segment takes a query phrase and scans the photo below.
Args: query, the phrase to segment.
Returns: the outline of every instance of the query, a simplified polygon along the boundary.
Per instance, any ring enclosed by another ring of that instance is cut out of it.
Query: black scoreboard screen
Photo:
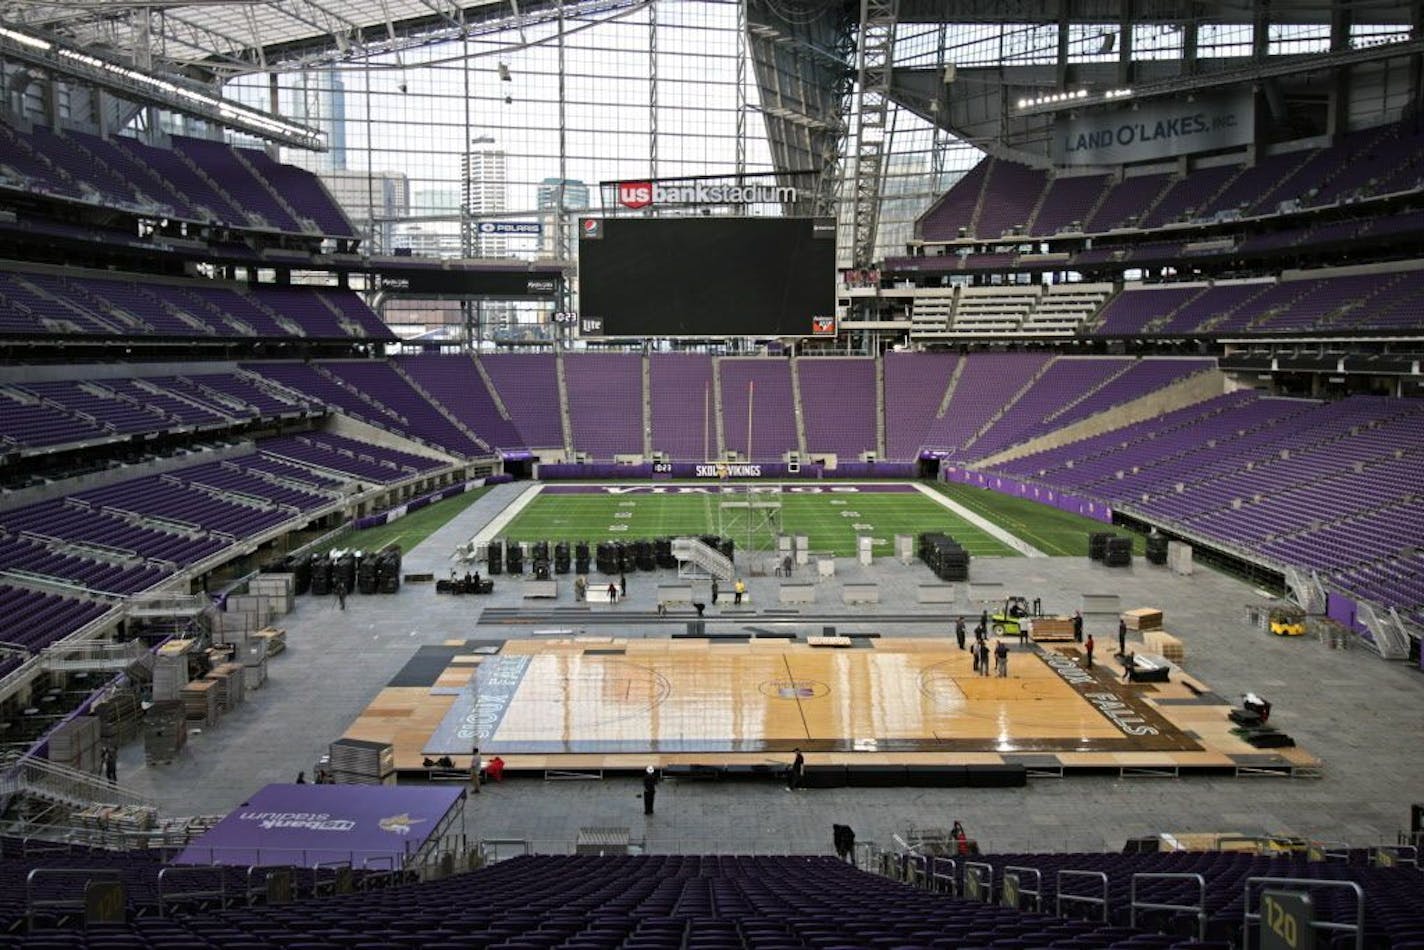
[[[834,317],[836,272],[835,224],[832,219],[753,217],[691,217],[679,218],[581,219],[579,247],[580,319],[584,335],[656,337],[810,336]]]

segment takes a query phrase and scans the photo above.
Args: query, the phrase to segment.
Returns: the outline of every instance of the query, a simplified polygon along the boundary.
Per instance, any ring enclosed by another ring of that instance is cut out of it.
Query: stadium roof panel
[[[1260,4],[1251,0],[1095,0],[899,0],[897,18],[900,22],[931,23],[1057,23],[1066,5],[1072,22],[1121,22],[1128,3],[1131,21],[1140,24],[1164,22],[1251,22]],[[1268,13],[1273,23],[1329,23],[1335,10],[1349,9],[1358,22],[1378,24],[1411,23],[1411,4],[1394,0],[1342,3],[1337,0],[1271,0]]]
[[[183,64],[201,64],[224,72],[261,70],[270,62],[285,62],[289,53],[311,50],[365,53],[388,51],[415,35],[459,31],[462,24],[512,19],[552,6],[543,0],[523,4],[486,0],[469,4],[439,0],[382,0],[377,4],[347,0],[197,0],[138,4],[123,0],[59,0],[55,2],[0,0],[0,21],[41,29],[81,46],[103,46],[124,54],[147,48],[154,60]],[[570,2],[570,10],[584,5]]]

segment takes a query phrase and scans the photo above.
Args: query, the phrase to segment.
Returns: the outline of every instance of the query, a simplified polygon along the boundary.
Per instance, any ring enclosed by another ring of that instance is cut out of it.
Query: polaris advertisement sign
[[[1058,117],[1053,124],[1052,155],[1055,164],[1096,166],[1135,163],[1247,145],[1254,141],[1254,96],[1248,91],[1184,102],[1138,103],[1136,108]]]
[[[797,202],[798,194],[796,187],[766,184],[741,184],[705,181],[665,182],[645,180],[641,181],[620,181],[615,183],[615,193],[618,204],[633,211],[651,207],[702,205],[786,204]]]

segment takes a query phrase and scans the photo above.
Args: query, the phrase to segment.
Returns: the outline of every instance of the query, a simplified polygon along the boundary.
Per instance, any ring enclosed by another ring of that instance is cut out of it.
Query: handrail
[[[397,862],[393,856],[385,855],[364,857],[362,864],[362,870],[380,869],[363,878],[363,887],[373,887],[379,884],[395,884],[398,871]],[[380,867],[384,862],[385,868]]]
[[[190,900],[216,897],[222,905],[226,905],[226,877],[224,867],[217,865],[200,865],[188,866],[174,865],[161,868],[157,876],[157,908],[159,917],[166,917],[166,905],[170,902],[177,904]],[[205,872],[211,874],[215,873],[217,877],[217,890],[209,888],[180,891],[165,891],[165,885],[170,875],[196,874]]]
[[[992,903],[994,872],[993,866],[984,862],[965,862],[963,866],[964,876],[963,894],[971,894],[969,883],[969,874],[973,873],[980,890],[980,901],[987,903]]]
[[[1101,871],[1070,870],[1058,870],[1056,877],[1057,888],[1055,911],[1056,916],[1063,916],[1063,902],[1067,902],[1101,906],[1102,922],[1106,923],[1108,919],[1108,903],[1109,881],[1107,874]],[[1102,886],[1101,897],[1092,897],[1084,895],[1065,894],[1063,890],[1063,881],[1064,877],[1088,878],[1100,881]]]
[[[498,849],[504,846],[512,846],[519,849],[519,853],[528,856],[531,852],[531,847],[528,839],[510,838],[487,838],[479,840],[478,847],[482,853],[487,855],[488,864],[498,860]]]
[[[329,890],[331,894],[338,894],[350,889],[352,885],[351,873],[352,869],[351,860],[320,862],[311,866],[312,878],[311,892],[313,896],[322,896]],[[333,873],[330,878],[323,882],[321,872],[330,869]]]
[[[253,906],[259,897],[265,898],[268,893],[268,882],[274,874],[281,873],[293,875],[297,868],[289,865],[255,865],[246,867],[245,876],[245,902],[247,906]],[[290,876],[288,882],[295,883]]]
[[[1355,934],[1354,950],[1364,950],[1364,934],[1365,900],[1363,891],[1359,884],[1353,881],[1341,881],[1305,878],[1263,877],[1248,877],[1244,884],[1243,929],[1243,950],[1250,950],[1252,942],[1252,923],[1261,919],[1260,913],[1251,911],[1251,890],[1253,884],[1287,885],[1292,887],[1347,888],[1354,892],[1356,899],[1356,920],[1354,924],[1337,923],[1333,921],[1311,921],[1311,928],[1319,930],[1349,931]]]
[[[1377,866],[1385,866],[1379,862],[1380,855],[1387,853],[1392,856],[1392,865],[1419,867],[1418,845],[1399,844],[1397,845],[1381,845],[1371,849]]]
[[[38,878],[45,877],[74,877],[83,876],[89,879],[97,878],[121,881],[123,876],[117,868],[35,868],[26,875],[26,923],[28,931],[33,932],[35,928],[35,912],[39,909],[59,909],[82,910],[87,906],[84,897],[74,898],[48,898],[36,899],[35,894],[35,885]]]
[[[1033,899],[1033,910],[1041,912],[1042,906],[1042,874],[1040,870],[1032,867],[1008,865],[1003,868],[1003,875],[1006,879],[1012,871],[1019,877],[1018,891],[1020,895],[1030,895]],[[1031,889],[1024,887],[1022,880],[1024,874],[1032,874],[1035,880],[1035,887]]]
[[[1132,874],[1130,881],[1130,926],[1137,927],[1137,912],[1139,908],[1146,910],[1192,911],[1196,913],[1198,924],[1197,940],[1202,941],[1206,939],[1207,918],[1205,897],[1206,887],[1204,878],[1201,874],[1193,873],[1141,872]],[[1173,904],[1138,901],[1136,895],[1138,880],[1162,880],[1195,881],[1198,887],[1198,902],[1194,905]]]
[[[936,856],[931,858],[931,890],[946,892],[955,897],[959,896],[958,870],[957,863],[954,859]],[[938,868],[947,863],[948,865],[948,873],[940,872]]]
[[[906,881],[910,886],[926,887],[929,878],[928,867],[928,860],[924,854],[912,853],[905,856]]]

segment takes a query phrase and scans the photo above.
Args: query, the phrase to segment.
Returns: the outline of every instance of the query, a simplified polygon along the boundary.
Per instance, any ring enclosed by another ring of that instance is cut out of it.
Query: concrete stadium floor
[[[1178,577],[1138,559],[1130,569],[1110,569],[1081,558],[981,558],[970,569],[975,582],[1002,582],[1005,592],[1041,597],[1047,612],[1072,612],[1083,592],[1118,592],[1124,609],[1146,605],[1164,609],[1167,629],[1185,640],[1187,670],[1229,700],[1252,690],[1274,703],[1272,722],[1325,762],[1324,778],[1140,778],[1080,777],[1033,779],[1022,789],[859,789],[787,791],[775,783],[663,782],[654,817],[643,817],[638,780],[556,781],[509,779],[468,800],[465,830],[476,838],[527,839],[542,851],[569,851],[581,826],[625,826],[651,850],[695,852],[829,852],[832,822],[850,824],[860,840],[890,845],[892,835],[917,827],[946,827],[958,819],[986,850],[1119,850],[1127,838],[1164,832],[1290,833],[1360,845],[1390,842],[1407,823],[1410,802],[1424,801],[1424,675],[1400,663],[1386,663],[1360,646],[1335,651],[1313,638],[1281,639],[1246,624],[1245,603],[1260,598],[1249,585],[1199,566],[1192,577]],[[482,608],[525,606],[515,585],[498,577],[493,597],[436,596],[432,585],[405,585],[396,596],[350,596],[343,612],[332,598],[302,597],[286,619],[288,651],[269,662],[269,679],[236,713],[196,735],[175,763],[148,768],[140,741],[120,750],[120,783],[153,797],[165,816],[226,813],[259,787],[306,774],[419,645],[453,638],[530,636],[536,628],[479,626]],[[880,606],[842,607],[839,584],[866,576],[865,570],[841,558],[837,578],[823,582],[816,603],[801,612],[835,613],[839,632],[877,630],[876,616],[931,610],[915,602],[915,585],[935,580],[926,567],[882,558],[872,569],[883,590]],[[524,485],[498,486],[404,557],[404,572],[448,575],[451,551],[497,514]],[[619,607],[593,606],[592,611],[651,612],[657,584],[673,572],[628,574],[629,599]],[[663,637],[682,628],[681,617],[628,627],[591,626],[589,633]],[[757,610],[776,605],[776,578],[747,578]],[[952,631],[947,623],[886,627],[887,635],[946,636]],[[718,621],[719,611],[708,608],[709,630],[732,630],[757,620]],[[1102,655],[1115,649],[1115,624],[1097,631]],[[953,612],[978,613],[961,583]],[[561,585],[559,606],[573,605],[571,581]],[[820,633],[819,619],[798,633]]]

